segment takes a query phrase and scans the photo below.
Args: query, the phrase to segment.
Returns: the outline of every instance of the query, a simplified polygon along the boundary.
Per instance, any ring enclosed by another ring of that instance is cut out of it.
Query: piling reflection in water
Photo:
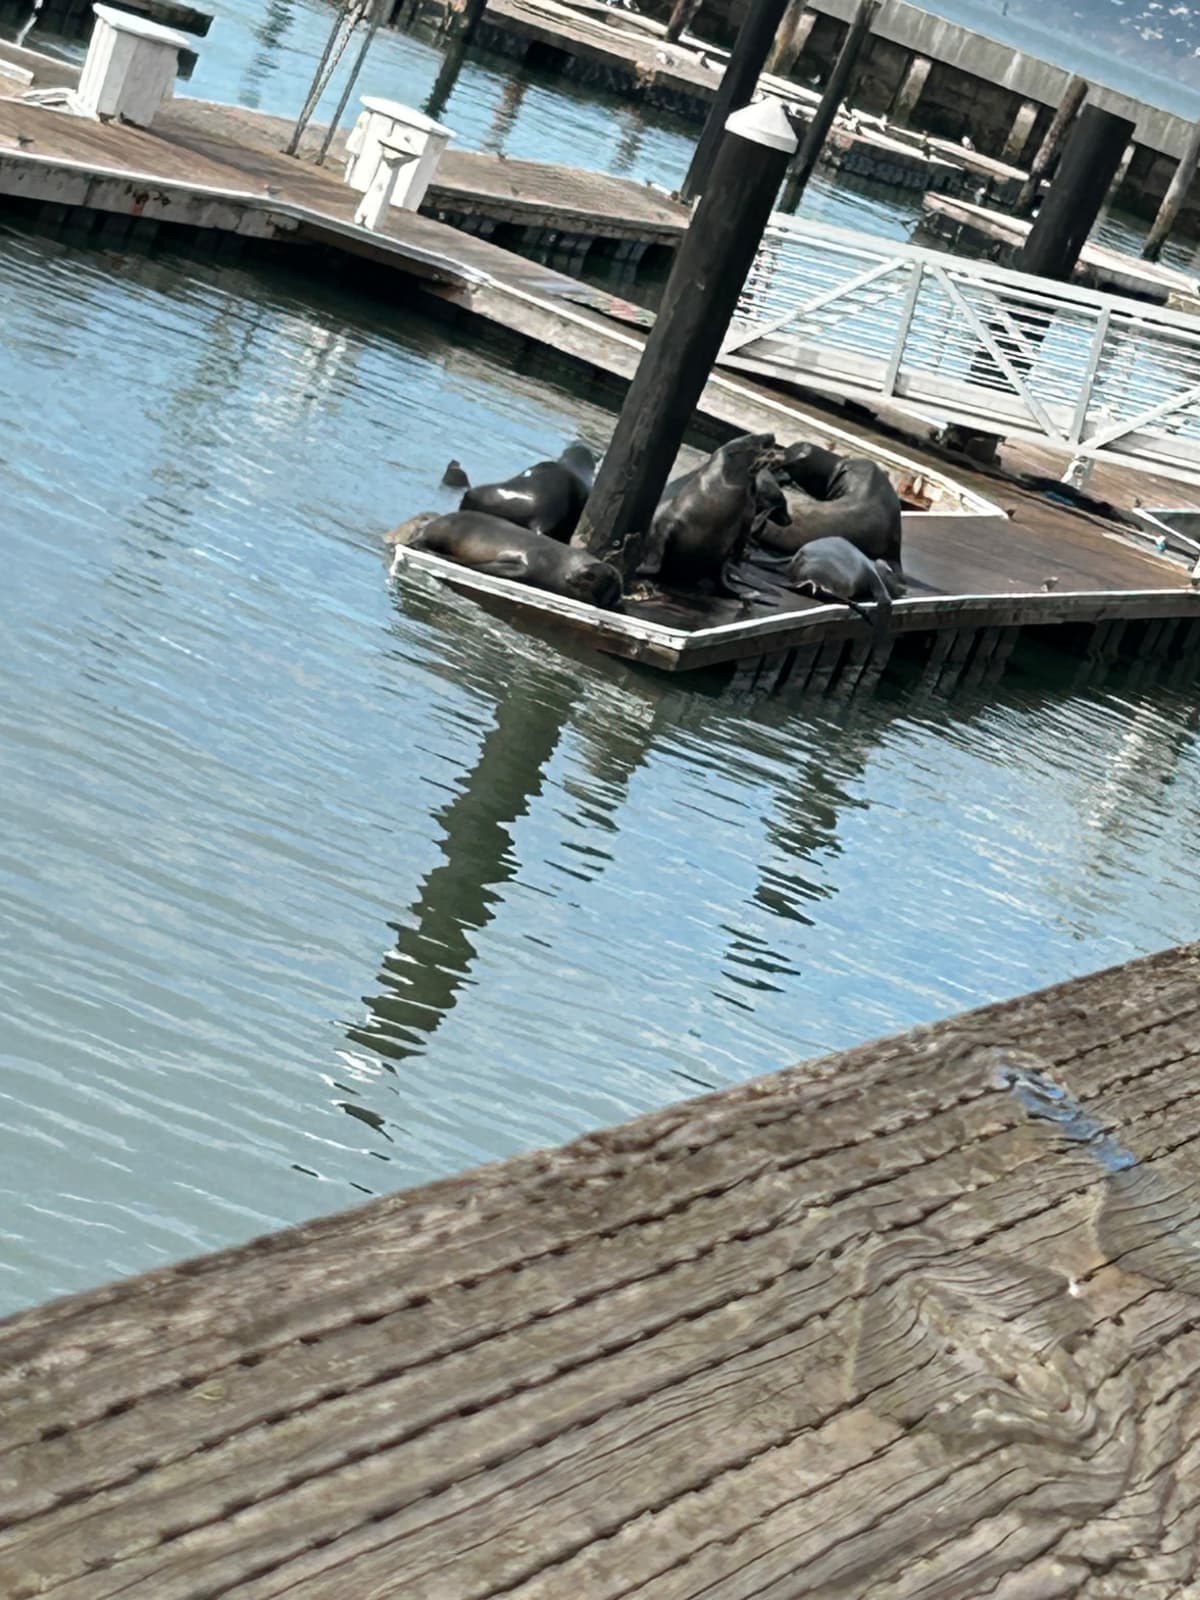
[[[409,920],[391,925],[400,937],[379,975],[387,990],[365,1000],[372,1015],[368,1026],[347,1029],[349,1038],[394,1061],[408,1055],[432,1036],[468,981],[478,935],[492,919],[500,887],[519,869],[513,850],[513,826],[540,792],[543,770],[556,749],[574,694],[570,684],[551,681],[527,667],[518,669],[497,708],[496,720],[456,797],[433,818],[444,860],[425,879]]]

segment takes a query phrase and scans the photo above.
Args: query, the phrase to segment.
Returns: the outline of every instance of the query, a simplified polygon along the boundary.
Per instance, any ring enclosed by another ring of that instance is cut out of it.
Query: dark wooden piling
[[[850,87],[850,81],[879,9],[880,0],[859,0],[856,11],[824,89],[821,100],[805,132],[786,176],[781,202],[782,209],[792,211],[796,209],[817,163],[839,108]]]
[[[1056,174],[1015,263],[1018,270],[1060,280],[1069,279],[1102,206],[1134,130],[1134,122],[1094,105],[1085,106],[1070,130]]]
[[[687,426],[711,372],[768,219],[795,139],[780,103],[770,100],[742,108],[730,117],[708,181],[674,261],[661,306],[642,353],[574,541],[617,563],[627,576],[636,569],[640,538],[646,533]]]
[[[454,1600],[744,1599],[751,1594],[959,1598],[1016,1593],[1074,1600],[1188,1600],[1200,1569],[1194,1462],[1200,1401],[1197,992],[1200,948],[1192,944],[827,1057],[597,1133],[19,1315],[0,1325],[0,1591],[7,1600],[199,1600],[200,1596]]]
[[[685,29],[689,27],[701,4],[701,0],[675,0],[668,18],[663,38],[666,43],[674,43],[680,40]]]
[[[1154,261],[1159,258],[1163,246],[1174,227],[1200,164],[1200,121],[1194,125],[1188,141],[1145,242],[1142,252],[1143,258]]]
[[[1066,134],[1081,109],[1088,91],[1088,84],[1082,76],[1075,75],[1070,79],[1058,108],[1030,166],[1028,177],[1017,198],[1014,208],[1018,215],[1028,215],[1034,207],[1043,182],[1051,173]]]
[[[775,74],[789,75],[793,72],[804,49],[817,18],[816,12],[806,6],[805,0],[789,0],[784,15],[767,60],[767,70]]]
[[[681,189],[682,199],[692,201],[703,193],[723,140],[728,119],[733,112],[750,103],[787,6],[787,0],[752,0],[722,77]]]

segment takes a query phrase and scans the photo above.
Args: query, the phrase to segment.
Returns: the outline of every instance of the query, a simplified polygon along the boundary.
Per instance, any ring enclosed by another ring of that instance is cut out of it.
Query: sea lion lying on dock
[[[460,511],[447,514],[421,513],[386,534],[385,541],[436,554],[476,572],[507,579],[608,609],[616,607],[622,596],[621,576],[611,564],[500,518],[476,511]]]
[[[485,513],[562,542],[568,541],[574,531],[593,484],[596,464],[592,451],[581,442],[567,447],[556,461],[542,461],[501,482],[468,487],[460,503],[460,510]]]
[[[893,599],[903,596],[906,586],[890,565],[884,560],[873,561],[848,540],[839,536],[810,541],[791,557],[764,557],[757,553],[753,560],[777,573],[777,581],[800,592],[808,592],[819,598],[845,603],[860,614],[871,626],[877,637],[887,631]],[[871,615],[861,607],[863,601],[874,602],[875,611]]]
[[[720,593],[740,595],[742,591],[730,580],[729,567],[741,558],[756,518],[756,476],[771,457],[775,441],[772,433],[737,437],[711,454],[700,466],[668,483],[654,515],[638,567],[638,577],[663,579],[673,586],[691,588],[706,584]]]
[[[768,521],[756,532],[759,540],[777,552],[794,552],[812,541],[833,537],[847,539],[871,560],[884,559],[899,568],[901,561],[901,503],[887,473],[876,463],[864,457],[843,456],[804,441],[789,447],[770,469],[778,482],[795,485],[805,496],[803,502],[789,501],[791,519],[785,527]]]

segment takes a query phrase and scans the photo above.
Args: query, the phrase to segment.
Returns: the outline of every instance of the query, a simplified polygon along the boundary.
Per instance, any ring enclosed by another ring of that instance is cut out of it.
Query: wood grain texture
[[[401,1596],[435,1600],[791,1597],[1192,1596],[1200,1502],[1197,1366],[1200,1362],[1200,1091],[1196,1090],[1199,947],[1189,946],[793,1069],[584,1138],[23,1314],[0,1325],[0,1595],[68,1600]]]

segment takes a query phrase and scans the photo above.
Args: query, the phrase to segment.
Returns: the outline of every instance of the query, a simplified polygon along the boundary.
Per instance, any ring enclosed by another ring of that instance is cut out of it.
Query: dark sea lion
[[[448,464],[441,480],[441,485],[445,487],[466,489],[470,487],[468,476],[457,459],[451,459]]]
[[[777,571],[781,582],[798,591],[845,603],[865,618],[877,636],[887,631],[893,599],[905,594],[904,583],[885,560],[873,561],[848,540],[840,537],[829,537],[809,542],[790,557],[755,558],[756,562]],[[860,602],[875,602],[873,615],[863,610]]]
[[[668,483],[655,512],[638,569],[638,577],[657,578],[679,588],[712,585],[718,592],[739,594],[743,591],[730,580],[729,568],[743,553],[756,513],[756,478],[775,443],[773,434],[742,435],[712,453],[699,467]]]
[[[489,514],[472,511],[460,511],[442,515],[421,513],[393,531],[392,542],[438,555],[477,572],[507,579],[608,609],[617,606],[623,590],[617,569],[591,555]]]
[[[811,498],[786,526],[764,524],[757,536],[773,550],[790,553],[818,539],[837,537],[847,539],[871,559],[884,559],[899,567],[901,560],[901,502],[886,472],[875,462],[863,457],[841,456],[812,443],[800,443],[789,447],[771,469],[779,481],[793,484]]]
[[[568,447],[556,461],[542,461],[502,482],[480,485],[466,490],[459,510],[480,512],[500,518],[556,540],[567,542],[574,531],[593,484],[596,464],[594,454],[585,444],[577,443]]]
[[[786,497],[771,469],[763,467],[756,475],[754,490],[755,501],[754,522],[750,538],[757,537],[758,530],[768,521],[784,526],[791,522],[792,516]]]

